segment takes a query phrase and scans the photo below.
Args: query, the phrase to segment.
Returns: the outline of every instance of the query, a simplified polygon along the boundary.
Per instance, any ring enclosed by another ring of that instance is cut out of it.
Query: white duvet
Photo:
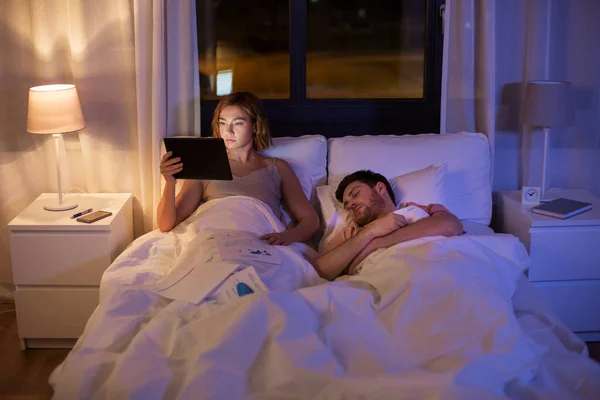
[[[600,391],[600,367],[568,348],[581,344],[567,332],[559,338],[560,324],[545,314],[536,314],[540,307],[515,312],[511,299],[528,261],[523,245],[509,235],[435,237],[408,242],[374,254],[364,261],[360,275],[328,283],[318,278],[307,259],[314,255],[307,246],[277,247],[282,262],[280,266],[251,262],[271,292],[252,294],[216,308],[162,298],[147,288],[172,270],[184,254],[197,251],[203,261],[209,253],[217,254],[211,229],[236,229],[265,233],[284,229],[264,204],[250,198],[236,197],[208,202],[170,234],[154,232],[137,239],[107,270],[102,281],[100,303],[72,352],[51,377],[56,399],[354,399],[358,398],[395,399],[433,398],[437,399],[554,398],[595,398]]]

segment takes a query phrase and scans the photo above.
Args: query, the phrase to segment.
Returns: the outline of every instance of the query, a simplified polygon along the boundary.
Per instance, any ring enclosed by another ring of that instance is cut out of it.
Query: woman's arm
[[[297,224],[283,232],[264,235],[260,237],[269,244],[280,245],[288,245],[294,242],[303,242],[308,240],[317,232],[319,225],[318,215],[306,197],[303,191],[298,178],[289,164],[285,160],[277,159],[276,166],[282,179],[282,200],[290,211]]]
[[[167,232],[171,230],[181,222],[191,215],[198,207],[201,201],[203,189],[202,182],[195,180],[185,180],[182,188],[179,193],[175,196],[176,181],[172,180],[168,180],[164,188],[162,196],[157,208],[157,223],[161,232]]]

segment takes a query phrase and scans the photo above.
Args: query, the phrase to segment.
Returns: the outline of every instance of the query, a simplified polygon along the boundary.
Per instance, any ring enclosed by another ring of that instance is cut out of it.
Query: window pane
[[[197,21],[201,96],[203,100],[214,99],[234,91],[250,91],[262,98],[290,98],[289,25],[289,5],[287,0],[197,0]]]
[[[420,0],[309,0],[307,12],[307,98],[423,98],[424,88],[424,63],[426,8],[426,1]]]

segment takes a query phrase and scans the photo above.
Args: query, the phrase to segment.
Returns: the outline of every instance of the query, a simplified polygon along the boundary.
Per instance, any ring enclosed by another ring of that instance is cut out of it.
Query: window
[[[375,0],[367,1],[329,0],[331,1],[310,1],[308,5],[307,20],[306,94],[308,99],[319,98],[423,98],[424,43],[426,12],[426,1]]]
[[[439,130],[442,48],[442,22],[440,11],[442,0],[197,0],[197,17],[203,134],[210,135],[210,119],[220,96],[239,90],[252,91],[264,101],[274,136],[295,136],[310,133],[319,133],[330,137],[351,134],[375,134],[435,132]]]
[[[197,19],[201,96],[202,100],[217,100],[222,95],[234,91],[251,91],[262,99],[290,99],[290,68],[289,3],[285,0],[197,0]]]

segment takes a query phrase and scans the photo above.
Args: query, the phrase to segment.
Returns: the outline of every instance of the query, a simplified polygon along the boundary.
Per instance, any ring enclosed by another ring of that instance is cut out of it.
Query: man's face
[[[348,185],[344,191],[343,196],[343,205],[345,210],[349,211],[353,219],[359,226],[363,226],[375,220],[384,208],[384,200],[381,195],[377,192],[376,187],[371,188],[368,184],[356,181]]]

